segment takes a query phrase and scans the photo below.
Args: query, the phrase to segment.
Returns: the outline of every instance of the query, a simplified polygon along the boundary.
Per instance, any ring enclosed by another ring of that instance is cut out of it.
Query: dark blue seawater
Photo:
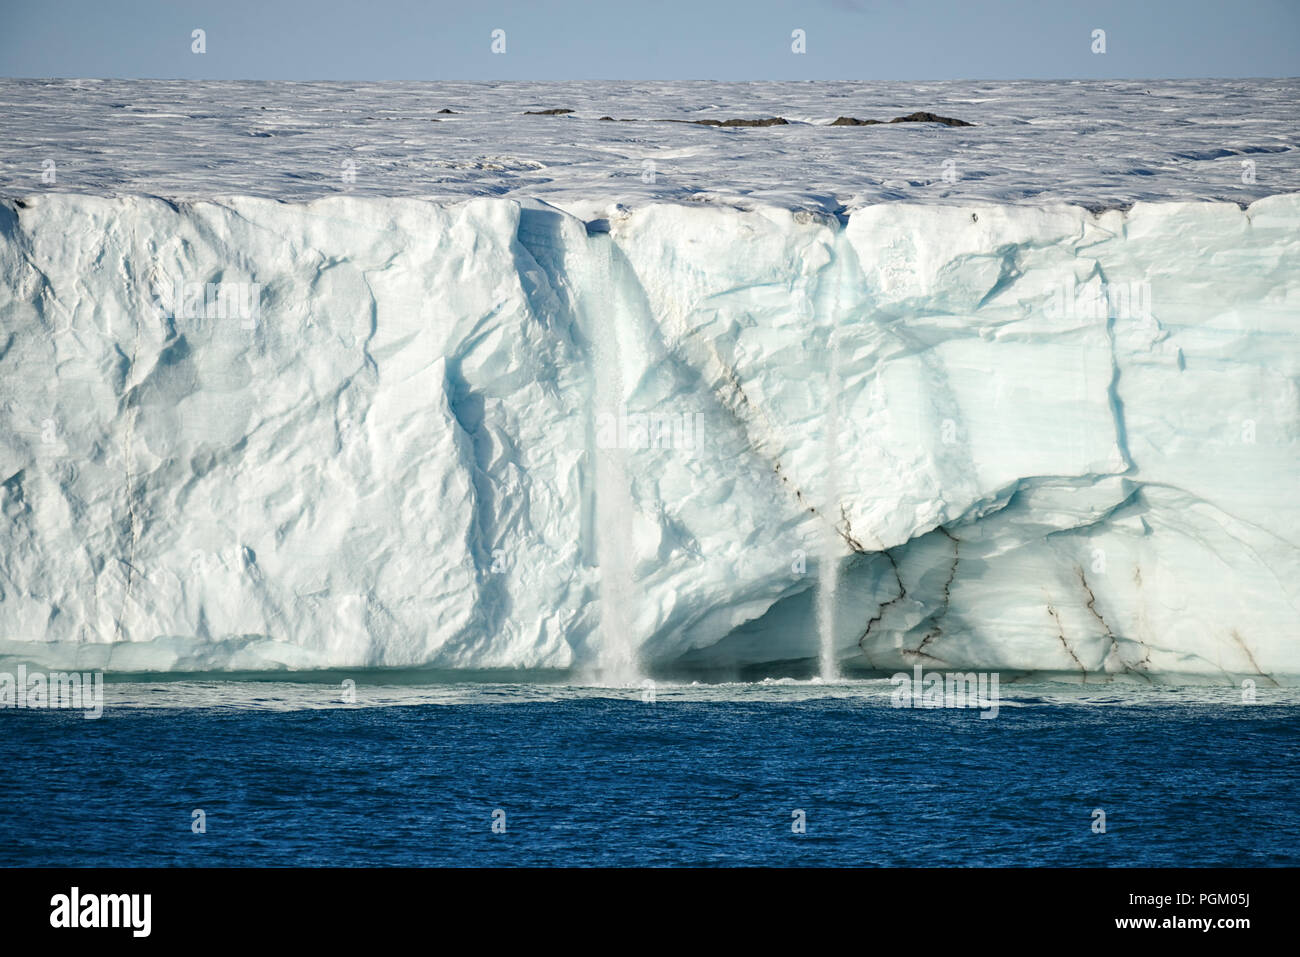
[[[642,703],[632,696],[292,710],[237,708],[109,708],[98,721],[67,712],[0,711],[0,865],[913,865],[1255,866],[1300,864],[1300,706],[1287,704],[1115,703],[1026,702],[983,721],[974,710],[909,710],[851,696]],[[206,811],[206,834],[191,833],[192,810]],[[1106,834],[1091,832],[1095,807],[1107,813]],[[506,834],[492,833],[493,810],[505,811]],[[806,812],[807,833],[792,833],[795,809]]]

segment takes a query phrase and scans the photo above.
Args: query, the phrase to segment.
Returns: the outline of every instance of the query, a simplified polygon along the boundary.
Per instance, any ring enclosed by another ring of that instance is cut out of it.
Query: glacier
[[[1251,203],[1158,201],[1093,212],[1069,203],[876,203],[847,211],[651,201],[585,218],[538,199],[329,196],[292,202],[248,195],[185,200],[53,191],[0,201],[0,657],[42,665],[129,673],[372,668],[583,669],[631,680],[640,674],[766,674],[815,662],[824,643],[846,673],[933,667],[1159,682],[1194,678],[1285,683],[1300,674],[1296,621],[1300,583],[1300,328],[1300,193],[1266,196]],[[237,295],[210,303],[209,287]]]

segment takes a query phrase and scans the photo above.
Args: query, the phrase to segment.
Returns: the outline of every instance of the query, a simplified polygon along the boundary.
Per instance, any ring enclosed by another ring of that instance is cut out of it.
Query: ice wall
[[[1281,681],[1300,673],[1295,624],[1300,578],[1300,386],[1300,197],[1279,195],[1252,204],[1158,204],[1096,214],[1074,207],[876,205],[840,220],[816,213],[653,204],[589,224],[537,202],[332,198],[296,205],[249,197],[178,205],[161,200],[49,194],[0,206],[0,656],[121,671],[354,667],[593,668],[632,656],[638,668],[728,669],[818,658],[816,584],[836,561],[835,649],[845,668],[952,667],[1164,678],[1195,675]]]

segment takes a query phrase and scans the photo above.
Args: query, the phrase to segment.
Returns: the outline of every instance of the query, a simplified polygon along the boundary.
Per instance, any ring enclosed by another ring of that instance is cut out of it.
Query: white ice
[[[480,197],[541,199],[585,219],[601,218],[611,206],[663,201],[786,208],[841,213],[879,202],[1077,204],[1094,209],[1145,201],[1198,199],[1241,203],[1300,188],[1300,79],[1254,80],[976,81],[921,83],[694,82],[444,83],[239,83],[184,80],[0,80],[0,193],[14,195],[47,188],[49,161],[62,191],[193,199],[243,194],[298,201],[339,193],[446,200]],[[923,110],[976,124],[966,128],[917,123],[830,127],[837,116],[884,120]],[[785,117],[789,126],[721,129],[661,120],[755,119]],[[523,115],[542,109],[571,109],[569,116]]]

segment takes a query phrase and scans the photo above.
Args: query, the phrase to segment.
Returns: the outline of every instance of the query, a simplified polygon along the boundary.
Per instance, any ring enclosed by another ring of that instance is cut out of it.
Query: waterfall
[[[595,548],[599,570],[600,628],[597,669],[599,683],[622,687],[635,685],[640,677],[639,655],[632,625],[637,598],[632,569],[632,520],[634,511],[623,410],[625,401],[621,350],[619,341],[620,307],[612,266],[612,248],[608,237],[590,237],[595,261],[596,296],[588,301],[588,332],[594,366],[594,403],[597,425],[594,435]]]
[[[835,336],[833,327],[828,336],[828,399],[823,421],[824,451],[826,466],[826,491],[823,508],[822,536],[816,604],[819,645],[820,677],[825,682],[837,681],[839,673],[835,652],[836,614],[840,544],[836,524],[839,518],[838,440],[840,391],[841,387]]]

